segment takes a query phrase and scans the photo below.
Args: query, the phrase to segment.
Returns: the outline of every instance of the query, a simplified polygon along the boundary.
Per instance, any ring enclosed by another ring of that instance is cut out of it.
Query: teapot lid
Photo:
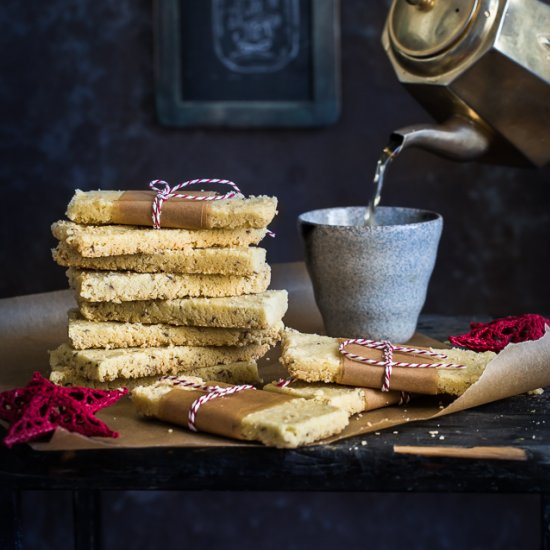
[[[441,53],[453,45],[464,35],[475,16],[479,6],[479,0],[394,0],[388,21],[389,32],[394,46],[403,54],[411,57],[420,58],[430,57]]]

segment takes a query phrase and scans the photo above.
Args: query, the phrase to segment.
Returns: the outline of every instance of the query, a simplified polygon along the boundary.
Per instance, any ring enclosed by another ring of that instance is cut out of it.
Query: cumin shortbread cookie
[[[239,362],[209,366],[185,371],[185,376],[196,376],[207,379],[233,384],[257,384],[261,382],[256,362],[252,361]],[[154,384],[159,381],[160,376],[149,376],[130,379],[124,378],[118,378],[111,381],[100,381],[88,379],[82,376],[73,367],[56,367],[50,374],[50,380],[57,384],[67,386],[74,386],[91,387],[99,389],[113,389],[126,387],[130,390],[138,386],[145,386]],[[176,372],[176,376],[182,374]]]
[[[401,397],[400,392],[384,392],[369,388],[354,387],[320,382],[306,382],[295,380],[286,385],[281,385],[274,382],[263,386],[264,390],[307,399],[312,399],[344,410],[349,415],[376,409],[400,403]]]
[[[340,382],[344,365],[343,357],[339,351],[339,339],[311,334],[303,334],[291,329],[286,329],[283,334],[282,341],[282,352],[280,361],[288,370],[291,377],[308,382]],[[464,369],[445,368],[441,367],[426,369],[413,369],[417,371],[431,371],[430,375],[435,378],[435,389],[432,393],[440,394],[461,395],[470,386],[479,379],[489,361],[496,356],[493,352],[478,353],[470,350],[448,349],[434,350],[447,356],[445,362],[466,365]],[[408,392],[408,388],[400,388]]]
[[[56,349],[50,352],[50,365],[53,370],[63,367],[70,367],[80,376],[91,380],[104,381],[110,381],[120,378],[135,378],[150,376],[172,375],[184,371],[221,364],[255,360],[263,356],[269,349],[269,345],[261,345],[255,344],[239,347],[206,347],[176,346],[145,348],[131,348],[104,350],[102,349],[76,350],[67,344],[62,344]]]
[[[163,250],[150,254],[127,254],[94,258],[90,258],[83,256],[65,242],[60,242],[56,248],[52,250],[53,259],[61,266],[104,271],[130,271],[140,273],[151,273],[164,272],[171,273],[248,275],[259,272],[266,267],[266,249],[253,247],[244,247],[222,248],[218,247],[180,250]]]
[[[261,442],[266,445],[283,448],[294,448],[311,443],[341,432],[348,423],[348,416],[345,411],[313,400],[298,399],[259,390],[245,390],[229,396],[209,401],[204,407],[209,407],[209,422],[201,426],[201,410],[196,413],[196,423],[200,430],[239,439]],[[188,409],[196,398],[204,393],[176,385],[171,381],[161,381],[151,386],[135,388],[132,392],[132,400],[138,412],[143,415],[186,426]],[[229,414],[231,418],[231,428],[223,427]],[[249,399],[254,401],[252,408],[248,403]]]
[[[83,318],[77,310],[71,310],[69,314],[68,335],[72,345],[76,349],[144,347],[155,347],[172,345],[177,346],[242,346],[252,344],[261,344],[274,345],[279,341],[284,326],[281,320],[272,326],[264,329],[246,329],[207,327],[179,326],[163,324],[128,323],[112,321],[89,321]]]
[[[215,297],[237,296],[264,292],[269,285],[271,276],[271,269],[266,263],[259,272],[249,275],[217,275],[195,274],[151,273],[140,273],[109,271],[98,271],[80,270],[73,268],[67,269],[67,275],[71,287],[75,289],[79,300],[95,302],[109,302],[118,303],[130,301],[149,300],[163,300],[202,296]]]
[[[228,229],[202,229],[198,230],[178,229],[165,229],[159,230],[134,226],[107,225],[103,226],[80,225],[66,220],[61,220],[54,223],[51,228],[53,236],[82,256],[92,258],[110,256],[141,254],[153,254],[166,250],[187,250],[191,248],[228,247],[244,247],[257,244],[266,236],[267,228],[256,229],[250,228]]]
[[[246,198],[240,195],[230,199],[207,201],[187,201],[179,202],[173,199],[164,203],[163,208],[177,208],[184,206],[198,207],[204,209],[200,214],[201,227],[206,229],[235,228],[264,228],[271,222],[277,212],[277,198],[264,196]],[[66,214],[69,219],[77,223],[94,225],[127,223],[121,211],[128,203],[123,199],[128,196],[128,192],[122,191],[111,191],[101,190],[84,192],[77,189],[68,206]],[[141,191],[137,193],[143,197],[150,197],[151,206],[155,193],[148,191]],[[149,212],[152,208],[145,203],[146,217],[143,223],[152,224]]]
[[[107,302],[83,302],[79,304],[81,313],[87,320],[102,321],[139,322],[149,324],[159,323],[186,326],[267,329],[281,321],[288,307],[288,293],[284,290],[269,290],[262,293],[232,297],[210,298],[192,298],[173,300],[153,300],[126,302],[118,304]]]

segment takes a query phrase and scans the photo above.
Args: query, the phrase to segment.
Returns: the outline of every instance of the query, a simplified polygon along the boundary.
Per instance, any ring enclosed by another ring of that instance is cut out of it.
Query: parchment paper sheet
[[[411,421],[433,418],[550,385],[550,331],[541,340],[509,346],[490,363],[482,377],[462,396],[441,409],[438,398],[422,399],[422,405],[412,403],[404,407],[390,407],[354,416],[343,433],[324,441],[330,442],[395,426]],[[71,291],[54,292],[0,300],[0,391],[25,385],[36,369],[47,377],[49,371],[47,349],[53,349],[66,339],[67,310],[75,305]],[[120,434],[119,439],[99,438],[87,438],[58,429],[49,442],[31,443],[35,450],[50,451],[123,447],[174,446],[196,447],[253,445],[205,434],[193,434],[181,428],[156,421],[139,419],[129,399],[125,398],[115,405],[98,413],[99,417]],[[288,288],[290,307],[285,320],[286,324],[304,332],[321,332],[322,325],[305,272],[298,264],[287,264],[284,270],[275,270],[272,288]],[[265,383],[284,375],[284,370],[277,364],[278,350],[274,351],[259,364]],[[417,335],[413,342],[418,345],[433,345],[434,341]]]

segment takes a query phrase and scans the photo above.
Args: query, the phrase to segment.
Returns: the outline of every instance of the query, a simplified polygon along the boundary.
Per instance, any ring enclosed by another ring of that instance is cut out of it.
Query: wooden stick
[[[404,446],[394,445],[394,452],[400,454],[411,454],[423,456],[429,456],[476,459],[505,460],[527,461],[528,457],[526,451],[523,449],[512,447],[495,447],[488,446],[468,447],[428,446]]]

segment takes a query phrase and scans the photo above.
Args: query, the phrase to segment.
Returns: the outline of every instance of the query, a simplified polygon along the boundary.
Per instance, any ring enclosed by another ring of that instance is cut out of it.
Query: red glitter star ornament
[[[508,343],[517,343],[541,338],[545,334],[546,326],[550,326],[550,320],[538,314],[525,314],[517,316],[509,316],[486,323],[470,322],[471,331],[465,334],[457,336],[449,336],[449,342],[454,346],[458,346],[479,352],[486,351],[500,352]]]
[[[54,384],[35,371],[31,381],[24,387],[0,393],[0,419],[10,422],[10,427],[4,441],[9,448],[17,443],[27,442],[52,431],[58,427],[87,436],[118,437],[118,433],[113,431],[103,422],[94,416],[97,411],[113,404],[129,391],[125,388],[116,390],[102,390],[79,387],[65,387]]]

